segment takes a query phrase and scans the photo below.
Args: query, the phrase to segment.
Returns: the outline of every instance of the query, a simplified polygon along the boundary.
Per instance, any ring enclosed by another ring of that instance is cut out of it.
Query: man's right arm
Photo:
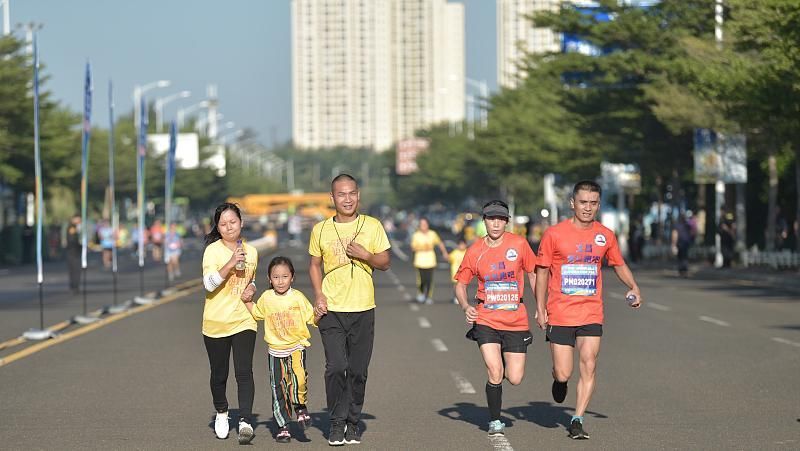
[[[546,298],[547,286],[549,279],[549,267],[538,266],[536,269],[536,280],[535,293],[537,314],[536,319],[538,325],[541,329],[545,329],[548,321],[546,306]]]
[[[310,258],[309,271],[312,287],[314,292],[315,300],[314,306],[315,308],[315,314],[320,315],[327,313],[327,300],[322,291],[322,280],[323,276],[322,271],[322,257],[311,255]]]

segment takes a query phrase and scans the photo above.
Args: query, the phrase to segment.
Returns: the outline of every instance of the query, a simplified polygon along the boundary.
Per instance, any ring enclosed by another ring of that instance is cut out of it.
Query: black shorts
[[[522,353],[526,353],[528,347],[533,341],[533,337],[530,331],[515,331],[497,330],[485,325],[479,324],[474,324],[472,328],[466,333],[466,338],[477,342],[479,346],[488,343],[497,343],[501,344],[501,352]]]
[[[548,325],[546,329],[546,341],[562,345],[566,345],[574,347],[576,343],[576,338],[580,336],[594,336],[601,337],[603,334],[602,324],[595,324],[597,323],[578,326],[552,326]]]

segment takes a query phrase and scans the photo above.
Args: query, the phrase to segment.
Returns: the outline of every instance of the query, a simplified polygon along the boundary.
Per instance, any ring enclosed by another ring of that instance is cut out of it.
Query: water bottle
[[[246,269],[246,263],[243,259],[242,261],[237,261],[235,268],[238,271],[242,271]],[[237,249],[243,248],[242,247],[242,241],[241,239],[237,241]]]
[[[631,306],[636,303],[637,299],[637,297],[635,294],[631,294],[626,296],[626,300],[630,306]]]

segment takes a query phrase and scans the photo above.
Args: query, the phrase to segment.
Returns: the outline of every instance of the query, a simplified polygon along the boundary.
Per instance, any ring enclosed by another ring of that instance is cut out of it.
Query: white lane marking
[[[398,290],[402,292],[406,292],[406,288],[402,285],[398,285],[397,288]]]
[[[608,293],[611,297],[618,298],[624,298],[624,295],[621,294],[616,292],[609,291]]]
[[[800,347],[800,343],[778,337],[773,337],[772,340],[775,341],[779,343],[786,344],[791,346]]]
[[[408,293],[404,293],[404,298],[406,301],[410,301],[414,298]]]
[[[512,451],[514,450],[509,441],[505,436],[489,436],[488,439],[489,443],[493,450],[498,451]]]
[[[423,328],[431,328],[431,324],[426,317],[418,317],[418,322],[420,327]]]
[[[416,312],[420,310],[419,304],[413,303],[409,305],[411,306],[410,307],[411,311]]]
[[[698,318],[702,321],[708,322],[719,326],[725,327],[729,327],[730,325],[729,323],[722,320],[717,319],[706,316],[701,316]]]
[[[409,261],[409,257],[401,248],[401,243],[395,240],[390,241],[392,245],[391,250],[391,252],[398,256],[402,261],[407,262]]]
[[[462,375],[458,372],[452,371],[450,373],[452,378],[453,378],[460,393],[465,394],[475,394],[476,392],[474,388],[470,382]]]
[[[648,302],[643,305],[661,311],[672,311],[671,307],[666,306],[661,304],[650,302]]]
[[[431,340],[431,342],[435,350],[440,352],[444,352],[449,351],[447,347],[441,339],[435,338]]]

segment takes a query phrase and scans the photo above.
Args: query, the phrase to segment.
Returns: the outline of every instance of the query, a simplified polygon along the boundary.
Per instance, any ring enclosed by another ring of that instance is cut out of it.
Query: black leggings
[[[226,396],[226,386],[229,370],[229,365],[231,349],[233,350],[234,370],[238,389],[239,417],[248,421],[251,415],[255,389],[254,384],[252,366],[253,356],[256,337],[256,331],[246,330],[227,337],[211,338],[204,335],[203,337],[209,360],[211,372],[210,385],[214,406],[217,412],[226,412],[228,408],[228,402]]]
[[[435,268],[417,268],[418,272],[419,282],[419,293],[423,294],[426,298],[430,298],[432,290],[433,284],[433,277]]]

